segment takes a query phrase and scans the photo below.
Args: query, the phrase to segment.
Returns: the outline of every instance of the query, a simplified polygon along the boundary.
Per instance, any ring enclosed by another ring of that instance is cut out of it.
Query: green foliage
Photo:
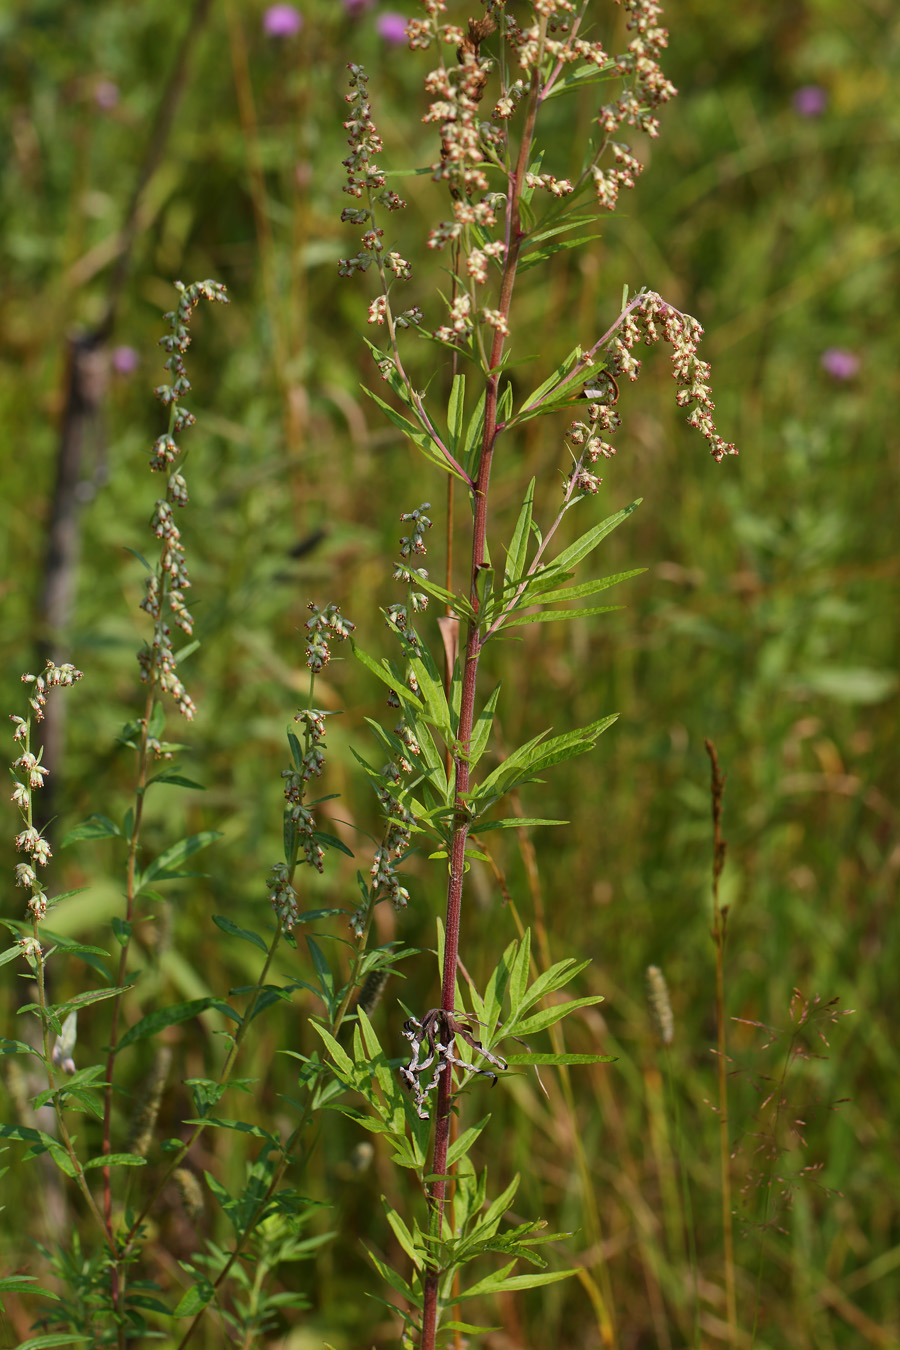
[[[502,1195],[517,1174],[516,1215],[543,1214],[567,1232],[553,1266],[581,1266],[579,1282],[515,1296],[519,1324],[535,1344],[697,1343],[722,1312],[711,1018],[705,735],[715,737],[727,773],[727,980],[736,1220],[742,1322],[776,1350],[896,1339],[897,1056],[894,1017],[897,601],[892,449],[897,191],[892,159],[897,52],[888,6],[723,7],[672,2],[667,72],[682,91],[654,142],[645,179],[591,245],[551,249],[598,232],[582,200],[571,219],[536,189],[528,209],[555,208],[524,245],[518,353],[502,369],[511,449],[493,467],[490,597],[499,618],[552,526],[563,423],[584,414],[583,385],[604,380],[592,336],[615,319],[622,287],[647,280],[704,321],[722,424],[735,429],[742,459],[706,472],[672,402],[667,363],[648,352],[638,391],[621,382],[622,431],[595,516],[588,497],[561,518],[547,561],[641,492],[645,504],[577,576],[535,574],[487,648],[469,756],[476,789],[545,727],[543,746],[619,711],[614,733],[500,799],[470,844],[462,1004],[491,1027],[508,1007],[498,951],[531,926],[526,991],[568,951],[593,958],[568,997],[606,996],[534,1036],[535,1049],[494,1042],[511,1068],[494,1089],[470,1073],[450,1162]],[[301,642],[307,597],[333,594],[360,624],[359,645],[382,670],[385,559],[396,555],[396,514],[452,477],[457,511],[482,449],[485,398],[474,370],[452,375],[448,346],[408,346],[408,369],[426,414],[391,380],[377,390],[414,437],[359,393],[372,380],[359,289],[333,279],[348,233],[336,223],[339,161],[347,155],[338,77],[350,58],[367,63],[387,158],[426,166],[419,60],[379,39],[374,8],[354,16],[333,0],[301,0],[305,24],[296,42],[266,39],[254,14],[212,18],[189,45],[183,98],[146,194],[108,344],[134,349],[143,368],[112,374],[80,466],[78,595],[61,637],[86,679],[66,694],[65,758],[50,762],[49,992],[42,1022],[18,1007],[37,1004],[22,890],[7,886],[2,990],[4,1139],[15,1164],[4,1175],[0,1342],[25,1346],[157,1341],[174,1348],[204,1306],[191,1343],[297,1335],[345,1349],[396,1343],[403,1299],[415,1308],[415,1263],[400,1234],[428,1231],[415,1168],[389,1169],[393,1141],[345,1090],[310,1019],[347,1006],[346,1028],[324,1027],[355,1064],[353,1002],[370,972],[392,975],[369,1013],[396,1101],[398,1140],[426,1132],[397,1077],[402,1000],[418,1012],[436,1001],[433,965],[403,954],[431,946],[445,869],[414,850],[445,852],[453,828],[439,698],[430,706],[355,662],[333,663],[319,682],[322,704],[349,712],[330,725],[326,784],[342,794],[317,808],[328,871],[303,866],[296,947],[276,935],[263,869],[298,845],[281,815],[284,722],[306,691]],[[12,135],[0,176],[0,228],[10,265],[1,304],[0,410],[7,430],[0,532],[4,707],[22,712],[21,668],[40,669],[47,616],[39,611],[68,362],[64,336],[104,315],[121,229],[189,14],[169,0],[120,6],[97,0],[89,6],[13,5],[4,16],[0,105]],[[195,320],[188,540],[200,646],[184,665],[199,712],[188,733],[156,702],[149,725],[165,756],[148,776],[139,871],[183,839],[218,831],[199,874],[150,879],[130,920],[121,906],[142,718],[133,660],[145,574],[155,343],[172,276],[226,279],[232,306]],[[316,1208],[301,1235],[338,1234],[281,1275],[279,1249],[234,1262],[216,1299],[201,1296],[225,1270],[236,1232],[205,1183],[195,1212],[171,1178],[140,1224],[142,1202],[185,1161],[185,1118],[214,1121],[192,1147],[227,1195],[242,1196],[250,1168],[303,1125],[283,1187],[336,1202],[327,1218]],[[110,1305],[108,1253],[58,1126],[32,1114],[37,1099],[59,1108],[93,1195],[102,1199],[102,1123],[87,1102],[102,1096],[114,990],[123,1037],[156,1011],[205,1006],[124,1046],[112,1095],[111,1146],[125,1148],[161,1048],[172,1054],[149,1153],[112,1170],[115,1223],[136,1226],[122,1325]],[[423,827],[401,859],[410,908],[379,915],[362,956],[347,923],[370,899],[368,844],[386,829],[370,789],[398,738],[379,722],[373,684],[396,689],[422,749],[403,799]],[[785,1025],[795,985],[866,1010],[828,1050]],[[547,99],[547,167],[576,156],[592,115],[586,105],[574,136],[564,93],[605,77],[568,68]],[[426,171],[403,228],[412,299],[438,313],[423,286],[426,231],[440,210]],[[661,1049],[642,999],[648,963],[666,967],[674,1011],[674,1041]],[[415,580],[416,589],[472,618],[460,529],[453,572]],[[511,1306],[488,1296],[441,1326],[482,1343]],[[628,610],[595,622],[589,600],[626,578]],[[52,1053],[77,1007],[76,1073],[62,1073]],[[360,1238],[388,1273],[376,1317]],[[832,376],[820,361],[833,346],[861,359],[855,377]],[[804,117],[791,99],[806,84],[826,91],[826,112]],[[510,1256],[484,1254],[472,1277],[496,1279]],[[224,1085],[219,1075],[238,1036],[244,1056]],[[764,1101],[798,1043],[781,1095]],[[755,1167],[760,1141],[785,1163]],[[48,1192],[43,1165],[53,1159],[64,1177]],[[374,767],[361,785],[350,745]],[[790,1176],[790,1209],[771,1177]],[[541,1089],[532,1067],[559,1064]],[[446,698],[452,735],[460,681]],[[37,1192],[64,1203],[44,1216]],[[420,633],[439,652],[430,616]]]

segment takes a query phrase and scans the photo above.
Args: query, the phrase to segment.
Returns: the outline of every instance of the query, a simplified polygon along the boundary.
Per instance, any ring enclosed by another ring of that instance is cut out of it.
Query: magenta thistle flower
[[[792,101],[794,109],[801,117],[818,117],[824,113],[828,104],[828,95],[824,89],[816,85],[807,85],[795,90]]]
[[[129,375],[136,369],[139,363],[139,354],[134,348],[126,345],[119,345],[114,348],[111,355],[111,362],[114,372],[119,375]]]
[[[407,17],[397,12],[390,11],[379,15],[376,19],[375,24],[376,30],[383,39],[393,45],[405,44],[407,37]]]
[[[296,35],[302,27],[303,23],[302,16],[295,6],[282,3],[270,6],[265,12],[263,19],[263,29],[266,35],[274,37],[288,37]]]
[[[861,363],[860,358],[856,353],[844,348],[832,347],[825,350],[820,358],[823,369],[836,380],[850,380],[858,373]]]
[[[101,80],[97,85],[94,91],[94,100],[98,107],[104,110],[109,110],[115,107],[119,100],[119,88],[114,82],[107,80]]]

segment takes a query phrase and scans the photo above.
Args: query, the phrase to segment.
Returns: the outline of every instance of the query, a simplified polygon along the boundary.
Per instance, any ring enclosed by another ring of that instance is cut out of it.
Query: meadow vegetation
[[[388,170],[426,169],[436,158],[422,82],[435,53],[408,50],[393,22],[421,5],[309,0],[289,5],[15,0],[0,17],[0,104],[11,142],[0,172],[5,277],[0,299],[2,697],[5,713],[33,721],[9,750],[27,784],[5,813],[1,1049],[0,1344],[282,1345],[298,1350],[428,1344],[415,1304],[454,1297],[451,1245],[441,1248],[447,1288],[428,1294],[429,1256],[438,1250],[431,1131],[449,1102],[451,1074],[417,1066],[449,1034],[437,1011],[448,871],[460,806],[431,804],[433,836],[401,839],[378,765],[403,753],[385,703],[385,658],[402,680],[434,674],[405,624],[414,624],[442,670],[441,597],[413,618],[417,538],[427,547],[430,582],[489,604],[533,477],[543,526],[556,516],[571,469],[564,434],[590,400],[515,427],[491,469],[491,568],[474,577],[467,485],[421,455],[366,391],[410,415],[365,342],[390,350],[383,328],[366,322],[374,275],[339,277],[360,233],[343,223],[349,62],[363,67]],[[662,69],[680,93],[658,111],[661,133],[621,132],[646,169],[610,214],[588,198],[590,239],[518,277],[508,376],[518,408],[578,344],[587,351],[643,287],[702,322],[720,433],[742,451],[716,464],[676,403],[667,347],[645,348],[636,385],[616,373],[617,453],[558,529],[558,553],[613,516],[590,577],[635,573],[596,600],[617,612],[519,626],[484,654],[477,706],[502,685],[482,781],[532,737],[594,728],[591,750],[514,783],[494,815],[565,822],[482,833],[466,876],[455,1050],[461,1094],[450,1217],[495,1225],[460,1278],[476,1295],[445,1315],[443,1344],[498,1350],[728,1346],[811,1350],[900,1345],[897,1037],[892,1010],[898,933],[896,395],[900,22],[889,4],[670,2]],[[446,191],[425,174],[386,180],[409,204],[387,223],[412,270],[401,303],[439,326],[451,285],[449,256],[425,245],[448,211]],[[166,357],[157,342],[190,316],[190,410],[178,465],[191,489],[177,539],[155,506],[179,400],[153,401]],[[546,103],[546,165],[576,173],[597,112],[596,88]],[[163,643],[134,658],[161,623],[145,578],[172,590],[183,544],[191,581],[175,686]],[[447,425],[455,372],[452,344],[404,343],[409,378]],[[22,814],[50,845],[46,916],[20,885]],[[625,51],[625,10],[590,0],[591,38]],[[419,725],[459,767],[453,734],[441,738],[440,673]],[[521,1282],[538,1218],[548,1224],[537,1288]],[[44,721],[26,708],[47,659],[53,663]],[[172,289],[204,277],[227,286],[222,297]],[[308,646],[336,638],[329,662],[308,664]],[[45,956],[27,947],[39,917]]]

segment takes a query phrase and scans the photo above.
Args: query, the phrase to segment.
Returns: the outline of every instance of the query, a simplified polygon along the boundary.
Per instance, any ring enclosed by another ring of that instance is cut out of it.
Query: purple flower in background
[[[344,7],[350,15],[354,16],[366,9],[370,8],[374,0],[343,0]]]
[[[288,37],[296,35],[302,27],[303,21],[300,12],[293,5],[281,3],[270,6],[265,12],[263,19],[263,29],[266,35],[274,37]]]
[[[112,368],[118,375],[129,375],[139,366],[139,354],[134,348],[126,345],[119,345],[112,350],[111,359]]]
[[[119,100],[119,90],[116,84],[108,80],[101,80],[97,85],[94,91],[94,99],[97,106],[105,110],[109,110],[116,106]]]
[[[828,95],[824,89],[816,85],[807,85],[795,90],[792,101],[794,109],[801,117],[818,117],[824,113],[828,104]]]
[[[376,30],[383,39],[392,44],[402,44],[406,42],[407,17],[401,14],[389,11],[378,16],[375,23]]]
[[[844,348],[833,347],[825,350],[821,357],[821,365],[826,372],[837,380],[850,380],[858,373],[861,364],[860,358],[856,353]]]

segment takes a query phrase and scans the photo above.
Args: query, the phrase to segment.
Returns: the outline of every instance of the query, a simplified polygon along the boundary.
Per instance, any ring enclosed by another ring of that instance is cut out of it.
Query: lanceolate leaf
[[[586,727],[544,741],[543,736],[535,738],[514,752],[484,780],[470,796],[468,804],[473,811],[482,810],[518,785],[533,780],[538,774],[555,764],[584,753],[592,748],[601,734],[617,719],[617,713],[591,723]]]
[[[525,572],[528,544],[530,539],[535,485],[535,480],[533,476],[530,482],[520,511],[507,554],[505,573],[508,584],[515,584],[515,580]]]
[[[161,854],[147,866],[138,881],[137,888],[142,890],[146,883],[179,878],[179,865],[192,855],[205,848],[221,835],[221,831],[207,830],[188,837],[179,841]]]
[[[639,498],[625,508],[615,513],[586,532],[577,540],[554,559],[554,565],[559,568],[569,570],[585,557],[589,555],[606,536],[634,512],[643,500]]]
[[[118,1042],[118,1049],[121,1050],[138,1041],[154,1035],[165,1028],[185,1022],[210,1009],[214,1010],[237,1022],[241,1020],[238,1014],[224,1001],[213,997],[207,997],[168,1006],[148,1014],[132,1026]]]
[[[500,635],[507,629],[534,623],[571,620],[576,618],[589,617],[620,610],[624,606],[599,606],[586,608],[540,611],[528,614],[518,615],[504,621],[502,627],[499,631]]]

